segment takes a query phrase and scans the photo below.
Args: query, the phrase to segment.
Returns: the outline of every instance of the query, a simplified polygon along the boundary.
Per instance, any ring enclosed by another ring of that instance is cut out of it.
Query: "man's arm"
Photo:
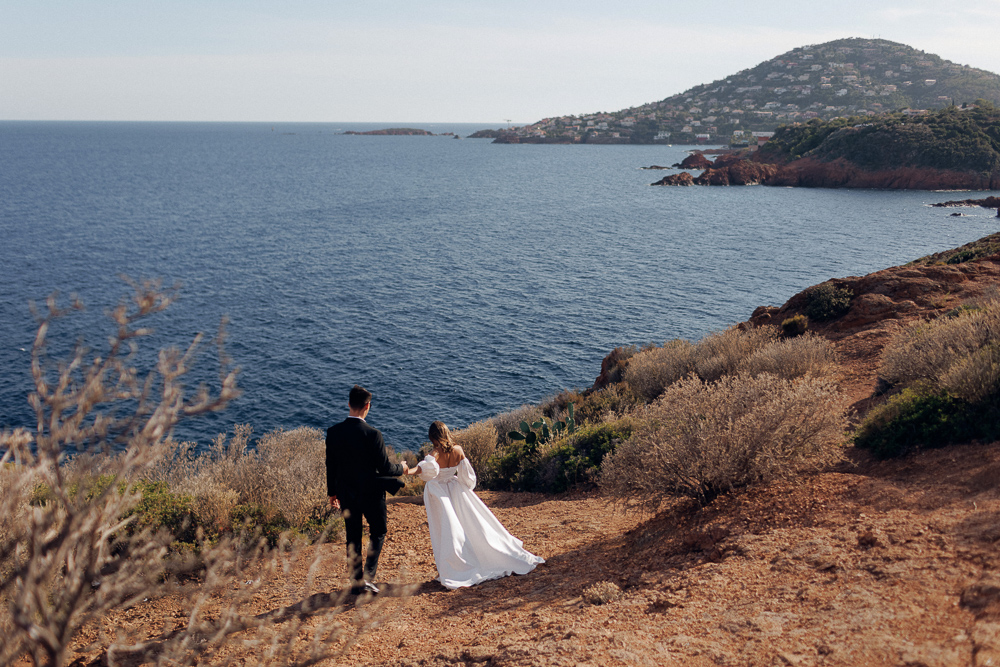
[[[336,494],[335,483],[338,461],[336,455],[334,442],[331,436],[332,428],[327,430],[325,445],[325,460],[327,480],[327,490],[330,503],[335,509],[339,509],[339,502]]]
[[[377,448],[376,453],[376,471],[379,476],[400,476],[404,474],[404,466],[401,464],[396,464],[391,462],[388,455],[381,432],[376,430],[375,444]]]

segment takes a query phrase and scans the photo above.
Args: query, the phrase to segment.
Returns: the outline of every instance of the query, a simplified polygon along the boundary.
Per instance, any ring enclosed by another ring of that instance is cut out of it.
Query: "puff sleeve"
[[[426,482],[435,479],[441,470],[439,465],[432,455],[427,455],[424,460],[417,464],[420,470],[419,475],[420,479]]]
[[[468,458],[463,458],[459,464],[456,473],[457,478],[461,484],[470,490],[474,490],[477,482],[476,474],[470,463]]]

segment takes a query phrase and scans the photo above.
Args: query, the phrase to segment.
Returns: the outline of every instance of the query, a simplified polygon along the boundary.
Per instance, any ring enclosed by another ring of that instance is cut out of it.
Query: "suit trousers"
[[[380,490],[377,494],[365,498],[351,499],[343,506],[347,547],[347,555],[352,574],[351,579],[355,584],[364,580],[373,581],[376,575],[379,557],[387,534],[387,509],[384,492]],[[362,569],[362,546],[363,536],[362,517],[367,521],[369,529],[369,543],[367,555]]]

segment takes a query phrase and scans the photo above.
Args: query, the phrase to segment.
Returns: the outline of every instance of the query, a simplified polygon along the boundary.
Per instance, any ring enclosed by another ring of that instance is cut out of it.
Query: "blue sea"
[[[345,415],[347,390],[358,382],[375,393],[370,420],[397,449],[418,448],[435,418],[456,428],[569,388],[591,386],[604,356],[616,346],[702,336],[748,318],[758,305],[780,305],[796,292],[832,277],[860,275],[981,238],[999,227],[992,210],[971,208],[960,218],[928,203],[990,194],[729,187],[651,188],[667,172],[639,170],[642,166],[678,163],[690,147],[628,146],[496,145],[487,140],[415,136],[348,136],[343,131],[407,125],[465,136],[489,124],[343,124],[1,122],[0,127],[0,253],[0,428],[35,427],[29,355],[36,325],[28,303],[41,303],[53,292],[78,295],[88,309],[57,323],[48,352],[58,360],[79,340],[101,353],[112,330],[105,312],[129,292],[121,275],[181,284],[179,300],[154,320],[148,349],[186,345],[198,331],[214,336],[222,317],[229,318],[227,350],[238,367],[243,396],[221,413],[181,423],[175,436],[204,445],[236,424],[250,424],[258,435],[276,428],[324,427]],[[206,345],[188,384],[218,381],[213,346]],[[135,359],[146,368],[154,358],[147,351]]]

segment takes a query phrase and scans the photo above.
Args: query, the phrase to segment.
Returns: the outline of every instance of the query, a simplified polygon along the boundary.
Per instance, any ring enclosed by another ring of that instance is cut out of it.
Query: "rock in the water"
[[[681,172],[681,173],[669,175],[657,182],[650,184],[653,185],[663,185],[686,186],[692,185],[694,181],[693,177],[687,172]]]
[[[693,153],[687,157],[681,162],[673,166],[682,169],[693,169],[702,170],[710,168],[712,166],[712,162],[701,153]]]

